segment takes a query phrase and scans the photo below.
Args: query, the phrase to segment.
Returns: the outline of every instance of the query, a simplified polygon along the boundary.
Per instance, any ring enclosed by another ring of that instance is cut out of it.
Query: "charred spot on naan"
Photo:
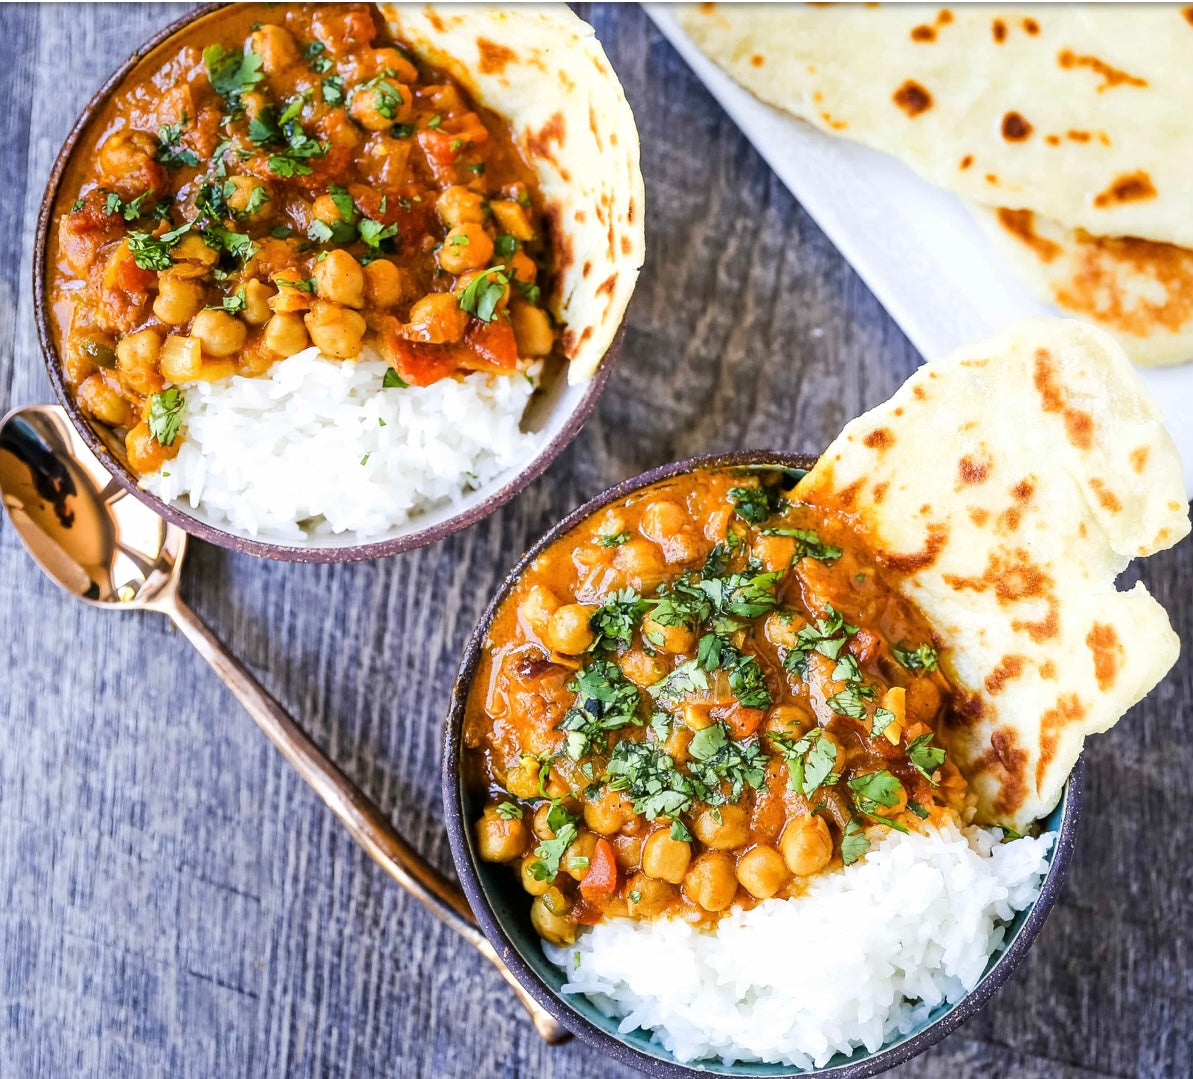
[[[1033,130],[1033,125],[1017,112],[1012,111],[1005,114],[1001,126],[1003,138],[1009,141],[1023,141],[1029,138]]]
[[[1046,348],[1040,348],[1035,351],[1033,371],[1033,383],[1041,399],[1042,410],[1047,413],[1058,412],[1062,414],[1068,439],[1072,445],[1081,450],[1088,450],[1092,444],[1094,425],[1089,413],[1068,403],[1058,375],[1055,361]]]
[[[1148,87],[1147,79],[1140,78],[1116,68],[1097,57],[1090,55],[1079,55],[1067,48],[1058,53],[1057,62],[1063,69],[1088,68],[1104,79],[1097,89],[1099,93],[1116,86],[1127,85],[1138,87]]]
[[[1106,208],[1119,203],[1142,200],[1156,197],[1158,193],[1148,173],[1142,170],[1117,177],[1108,188],[1096,195],[1092,203],[1098,208]]]
[[[931,108],[933,101],[931,93],[924,87],[916,81],[909,79],[894,91],[892,101],[910,117],[914,118]]]

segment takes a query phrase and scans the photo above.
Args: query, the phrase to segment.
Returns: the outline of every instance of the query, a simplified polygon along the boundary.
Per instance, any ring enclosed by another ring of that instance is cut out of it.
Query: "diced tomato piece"
[[[729,729],[731,736],[736,739],[742,739],[753,735],[761,725],[765,717],[765,711],[761,709],[745,707],[735,701],[733,705],[718,714]]]
[[[852,649],[856,657],[861,664],[870,664],[877,654],[881,639],[874,633],[862,626],[854,636],[851,642]]]
[[[459,347],[451,345],[436,345],[407,341],[393,331],[383,334],[380,346],[383,354],[400,378],[411,385],[426,386],[452,375],[459,369]]]
[[[509,373],[517,367],[517,343],[511,324],[500,318],[488,323],[472,318],[465,332],[465,344],[470,355],[461,357],[462,364],[470,369],[500,373]]]
[[[101,197],[94,195],[88,197],[81,208],[65,216],[60,227],[59,240],[63,254],[74,272],[80,276],[85,276],[95,261],[102,245],[119,234],[123,226],[122,220],[117,216],[107,216],[101,207]]]
[[[591,857],[588,870],[579,885],[580,892],[587,900],[594,900],[612,895],[616,890],[618,882],[618,871],[612,844],[602,836],[597,841]]]
[[[439,130],[424,129],[419,131],[417,137],[421,148],[438,175],[439,170],[453,168],[464,148],[464,140],[459,136]]]

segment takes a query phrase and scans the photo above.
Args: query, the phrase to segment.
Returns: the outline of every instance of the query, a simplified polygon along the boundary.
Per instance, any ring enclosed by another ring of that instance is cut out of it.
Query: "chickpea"
[[[131,427],[137,418],[135,412],[120,392],[115,380],[103,372],[96,372],[85,379],[79,387],[78,392],[79,403],[83,410],[98,420],[114,427]]]
[[[650,686],[661,680],[667,674],[667,668],[663,661],[642,651],[634,649],[624,654],[617,661],[625,677],[640,687]]]
[[[727,850],[743,846],[748,839],[749,825],[748,815],[744,809],[737,805],[728,804],[712,809],[706,809],[696,816],[692,824],[692,831],[699,840],[707,846],[716,850]]]
[[[527,756],[522,758],[506,772],[505,787],[515,797],[526,799],[533,798],[540,795],[539,786],[539,776],[540,766],[538,761],[533,757]]]
[[[452,228],[448,233],[439,252],[439,263],[445,271],[452,274],[461,274],[469,270],[479,269],[486,266],[492,257],[494,248],[493,241],[481,225],[470,222],[464,222]]]
[[[647,506],[642,514],[640,527],[643,535],[657,543],[661,543],[670,536],[691,524],[691,518],[688,512],[676,502],[669,499],[660,499]]]
[[[521,250],[517,250],[506,262],[509,271],[509,275],[518,280],[527,283],[534,283],[537,277],[538,268],[535,262]]]
[[[689,652],[694,648],[696,641],[695,631],[683,625],[662,625],[649,614],[642,618],[641,628],[644,639],[657,649],[670,654],[681,654]]]
[[[711,851],[700,856],[691,866],[685,875],[682,886],[683,892],[689,900],[707,911],[714,912],[725,909],[733,902],[737,889],[733,858],[721,851]]]
[[[132,468],[139,473],[149,473],[157,471],[167,462],[175,457],[181,447],[182,441],[179,437],[169,446],[163,446],[153,437],[145,421],[141,421],[128,432],[125,439],[126,456]]]
[[[736,871],[737,878],[744,889],[757,899],[766,899],[772,897],[787,880],[790,874],[784,858],[775,848],[768,845],[758,845],[743,854],[738,860]]]
[[[190,382],[200,378],[203,370],[202,343],[195,337],[188,335],[171,335],[163,342],[158,361],[159,369],[163,377],[173,383],[180,384]]]
[[[219,253],[207,244],[199,234],[187,233],[173,249],[171,254],[174,261],[171,272],[178,276],[201,277],[205,275],[208,269],[219,261]]]
[[[279,313],[273,315],[265,325],[262,344],[270,352],[279,357],[288,357],[306,348],[310,342],[302,317],[296,314]]]
[[[539,861],[533,851],[523,857],[520,867],[521,882],[525,891],[534,896],[541,896],[552,887],[553,881],[549,879],[537,879],[532,867]]]
[[[770,733],[789,735],[796,738],[801,737],[806,730],[814,724],[814,719],[802,709],[794,705],[775,705],[768,712],[764,721],[764,729]]]
[[[116,345],[117,366],[125,385],[139,394],[151,394],[161,390],[163,382],[158,370],[158,360],[162,345],[162,337],[155,329],[147,328],[124,337]]]
[[[790,649],[795,647],[798,643],[798,632],[806,624],[803,618],[791,611],[773,611],[768,615],[764,625],[764,633],[768,641],[777,646]]]
[[[310,311],[304,316],[304,322],[313,342],[324,355],[338,359],[347,359],[359,355],[366,326],[363,318],[356,311],[322,300],[317,300]]]
[[[364,306],[364,272],[359,262],[345,250],[335,249],[315,265],[314,276],[316,292],[319,297],[347,307],[359,309]]]
[[[794,537],[760,535],[755,538],[753,545],[753,552],[767,572],[784,571],[791,566],[796,550]]]
[[[182,325],[189,321],[204,305],[204,290],[202,285],[196,281],[181,277],[169,271],[165,271],[159,274],[158,283],[158,294],[153,304],[153,313],[161,321],[170,325]]]
[[[276,293],[268,300],[269,307],[276,313],[295,313],[308,311],[314,302],[310,293],[298,288],[293,284],[301,275],[296,271],[282,271],[272,275],[272,280],[277,289]]]
[[[780,838],[780,847],[784,861],[792,873],[798,876],[809,876],[824,868],[832,858],[833,842],[827,823],[818,815],[806,815],[790,820]]]
[[[527,215],[525,208],[516,201],[510,200],[495,200],[490,203],[492,212],[501,231],[512,235],[520,241],[526,242],[534,239],[535,233]]]
[[[466,223],[483,224],[485,220],[484,196],[462,185],[454,185],[445,189],[439,196],[436,203],[436,209],[443,223],[450,228]]]
[[[409,272],[401,269],[392,262],[385,259],[376,259],[364,267],[364,280],[365,296],[368,306],[375,310],[388,310],[393,308],[409,295],[411,283]]]
[[[260,57],[262,67],[267,75],[279,74],[299,61],[299,51],[296,41],[290,32],[283,27],[275,24],[265,24],[251,33],[249,40],[250,49]]]
[[[478,850],[481,858],[489,862],[506,862],[523,855],[529,838],[528,829],[522,819],[507,819],[498,814],[496,807],[488,806],[475,826]]]
[[[584,801],[583,814],[585,825],[594,832],[606,836],[613,835],[636,816],[631,801],[619,792],[611,790],[606,787],[597,799]]]
[[[669,828],[661,828],[652,832],[644,844],[642,858],[642,870],[648,877],[664,880],[674,884],[679,884],[683,881],[691,859],[691,844],[685,841],[676,840],[671,837]]]
[[[556,609],[547,622],[543,636],[544,643],[551,649],[569,655],[578,655],[586,651],[594,642],[596,635],[588,623],[594,608],[581,604],[567,604]]]
[[[519,613],[523,621],[537,634],[542,635],[550,617],[560,606],[560,601],[550,589],[545,586],[536,584],[527,593],[519,605]]]
[[[594,834],[586,831],[581,831],[577,838],[565,851],[560,864],[562,869],[576,881],[582,880],[589,870],[590,862],[596,846],[597,838]]]
[[[615,860],[619,868],[628,873],[637,869],[640,865],[644,842],[641,837],[619,834],[610,838],[610,842],[613,848]]]
[[[548,314],[540,308],[521,301],[515,301],[510,307],[510,316],[520,357],[527,358],[536,358],[548,355],[554,347],[555,337]]]
[[[383,76],[373,85],[367,88],[358,88],[351,98],[349,112],[353,119],[370,131],[386,131],[395,124],[408,121],[413,112],[413,96],[408,86]]]
[[[397,79],[406,84],[417,82],[418,78],[418,69],[395,48],[389,47],[383,47],[372,50],[371,59],[371,70],[377,74],[381,74],[388,70],[392,72]]]
[[[548,802],[543,802],[536,809],[532,819],[532,829],[535,836],[541,840],[547,840],[555,838],[555,832],[551,827],[548,821],[553,805]]]
[[[227,198],[227,204],[234,213],[254,223],[267,220],[271,213],[272,193],[268,184],[254,177],[238,175],[230,177],[226,183],[232,185],[233,189]]]
[[[406,330],[410,339],[433,344],[455,344],[463,339],[469,316],[461,309],[454,293],[430,293],[414,303],[410,309]]]
[[[665,881],[651,878],[640,872],[629,879],[626,886],[627,910],[631,917],[650,918],[663,913],[676,897],[676,887]]]
[[[647,540],[635,537],[615,549],[613,563],[626,577],[629,583],[643,593],[650,591],[665,579],[664,563],[658,548]]]
[[[158,148],[157,139],[147,131],[119,131],[109,137],[99,149],[98,159],[101,171],[108,180],[119,181],[139,172],[153,162]]]
[[[245,305],[242,315],[245,322],[253,326],[264,325],[269,319],[272,313],[267,303],[274,291],[268,284],[256,278],[247,282],[245,286]]]
[[[311,211],[314,218],[328,224],[336,224],[342,220],[339,208],[330,194],[324,194],[317,197],[312,204]]]
[[[258,118],[264,110],[269,107],[270,101],[267,95],[258,90],[254,90],[243,94],[240,99],[246,117],[250,120]]]
[[[553,887],[534,900],[531,909],[531,923],[540,936],[549,942],[558,945],[572,944],[576,935],[576,925],[566,917],[566,902],[557,888]],[[559,895],[559,902],[554,902],[553,892]]]
[[[224,357],[233,355],[243,346],[247,335],[247,328],[242,321],[226,311],[206,309],[199,312],[195,317],[191,327],[191,335],[201,342],[204,353],[216,357]]]

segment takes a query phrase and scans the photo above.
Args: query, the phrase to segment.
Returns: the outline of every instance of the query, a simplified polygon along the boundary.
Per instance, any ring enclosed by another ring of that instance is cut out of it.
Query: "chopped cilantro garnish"
[[[633,803],[634,811],[652,820],[663,816],[674,817],[691,807],[693,800],[692,784],[688,777],[678,771],[672,757],[656,741],[632,741],[624,738],[615,744],[607,768],[610,789],[624,793]]]
[[[458,304],[462,310],[486,323],[492,323],[496,317],[496,306],[503,296],[509,280],[503,271],[506,267],[499,265],[483,270],[458,296]]]
[[[172,387],[151,396],[148,426],[152,437],[161,445],[167,447],[172,445],[178,433],[186,401],[179,389]]]
[[[691,833],[679,818],[675,818],[671,823],[670,832],[670,838],[679,842],[691,842],[693,837]]]
[[[202,53],[212,88],[225,99],[225,103],[231,111],[238,112],[241,106],[241,96],[253,89],[264,77],[261,58],[252,50],[242,53],[231,51],[218,44],[214,44],[205,48]]]
[[[847,866],[853,864],[868,851],[870,845],[861,824],[856,818],[852,818],[847,824],[844,830],[841,842],[841,852],[843,863]]]
[[[935,785],[933,774],[945,762],[946,752],[943,748],[929,745],[934,735],[930,732],[914,739],[907,747],[907,756],[911,764],[926,778]]]
[[[409,388],[410,384],[405,381],[391,368],[386,370],[382,380],[382,384],[383,388]]]
[[[567,686],[576,695],[573,704],[557,726],[565,733],[566,753],[574,760],[579,760],[595,748],[603,752],[606,747],[606,733],[633,724],[641,724],[638,716],[639,692],[637,687],[626,679],[617,664],[599,658],[582,670]]]
[[[630,539],[630,533],[627,531],[622,531],[617,533],[598,536],[597,541],[600,546],[609,547],[621,546]]]
[[[891,808],[897,806],[904,797],[903,787],[899,779],[887,770],[882,770],[863,774],[849,780],[847,784],[853,793],[855,802],[859,810],[868,815],[873,815],[879,807]]]
[[[857,633],[857,627],[846,623],[842,615],[830,605],[826,605],[824,616],[797,631],[797,644],[787,653],[784,662],[786,668],[797,673],[804,679],[807,675],[807,659],[809,654],[814,651],[836,661],[848,642],[848,638]]]
[[[907,804],[907,808],[920,819],[927,819],[929,816],[929,812],[925,807],[915,800],[909,800]]]
[[[161,126],[158,131],[159,147],[155,156],[156,160],[170,170],[175,170],[182,167],[197,167],[201,161],[195,152],[180,146],[181,132],[185,122],[185,117],[179,123]]]
[[[164,270],[169,268],[172,262],[169,252],[182,236],[191,230],[188,224],[155,237],[147,232],[134,230],[129,232],[126,237],[127,244],[137,266],[143,269]]]
[[[655,602],[652,619],[660,625],[671,627],[682,626],[693,630],[710,617],[712,609],[710,601],[689,571],[685,571],[681,576],[671,583],[670,588],[665,592],[660,589],[661,595]]]
[[[554,833],[554,838],[542,840],[534,851],[536,861],[530,865],[530,871],[536,880],[543,881],[552,879],[558,874],[562,857],[577,837],[578,831],[576,824],[578,818],[567,812],[562,805],[555,804],[548,815],[548,825]]]
[[[315,290],[315,283],[313,278],[297,279],[286,279],[278,277],[274,280],[277,286],[291,288],[302,292],[313,293]]]
[[[882,707],[878,707],[875,711],[871,728],[870,735],[873,739],[882,735],[896,718],[895,713],[886,708]]]
[[[333,107],[342,105],[345,99],[344,82],[343,77],[336,75],[332,75],[323,79],[321,83],[322,96],[325,104]]]
[[[751,524],[760,524],[781,510],[787,504],[778,488],[772,485],[759,484],[731,488],[728,493],[735,506],[735,510],[738,515]]]
[[[246,286],[241,286],[234,294],[223,297],[220,304],[208,306],[207,310],[221,310],[233,314],[243,311],[247,304]]]
[[[360,222],[358,227],[360,239],[371,248],[380,250],[383,242],[392,238],[397,234],[397,224],[392,224],[385,226],[374,220],[366,218]]]
[[[499,234],[494,242],[494,250],[498,257],[505,259],[509,259],[516,251],[518,246],[518,242],[515,237],[509,234]]]
[[[718,722],[696,732],[687,750],[693,759],[689,766],[690,775],[706,788],[702,800],[712,804],[737,801],[747,786],[757,789],[763,784],[767,757],[756,739],[740,741],[729,738],[725,726]],[[721,789],[723,784],[730,786],[727,798]]]
[[[901,646],[894,646],[891,650],[895,658],[908,670],[922,670],[930,672],[936,670],[938,665],[938,655],[935,649],[926,642],[913,648],[908,648]]]
[[[526,300],[533,305],[539,305],[541,298],[541,288],[536,284],[525,282],[515,278],[515,283]]]
[[[873,698],[876,692],[873,687],[857,682],[851,682],[826,700],[828,707],[837,714],[852,719],[861,720],[866,717],[866,707],[864,701]]]
[[[794,559],[812,558],[821,561],[832,562],[841,557],[843,552],[840,548],[824,543],[813,530],[793,528],[774,528],[762,530],[764,535],[784,536],[796,539],[796,548]]]
[[[144,202],[153,192],[147,191],[125,203],[118,194],[111,192],[105,193],[105,214],[110,217],[119,214],[126,222],[131,222],[141,216]]]
[[[639,624],[649,605],[634,589],[627,587],[606,595],[602,604],[590,617],[589,624],[597,636],[589,650],[604,649],[617,650],[630,645],[634,628]]]
[[[767,736],[780,748],[789,771],[788,787],[792,790],[809,798],[820,787],[837,783],[841,775],[833,770],[837,763],[837,746],[823,734],[821,728],[813,728],[797,740],[788,735],[772,733]]]
[[[434,115],[427,123],[427,127],[434,130],[439,129],[442,123],[442,117],[439,115]]]
[[[708,689],[708,679],[704,671],[700,669],[697,660],[693,659],[679,665],[660,681],[647,687],[647,691],[656,701],[675,703],[690,693],[702,691]]]

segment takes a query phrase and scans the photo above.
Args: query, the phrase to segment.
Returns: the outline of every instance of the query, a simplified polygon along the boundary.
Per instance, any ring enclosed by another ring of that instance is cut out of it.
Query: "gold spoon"
[[[0,421],[0,494],[14,528],[34,560],[55,583],[83,602],[103,608],[149,610],[166,614],[198,650],[284,756],[344,825],[352,837],[398,884],[495,965],[530,1014],[539,1033],[551,1045],[567,1040],[571,1035],[520,986],[476,924],[462,892],[411,848],[377,806],[336,767],[177,594],[188,535],[163,519],[117,484],[82,440],[61,407],[41,405],[16,409]]]

